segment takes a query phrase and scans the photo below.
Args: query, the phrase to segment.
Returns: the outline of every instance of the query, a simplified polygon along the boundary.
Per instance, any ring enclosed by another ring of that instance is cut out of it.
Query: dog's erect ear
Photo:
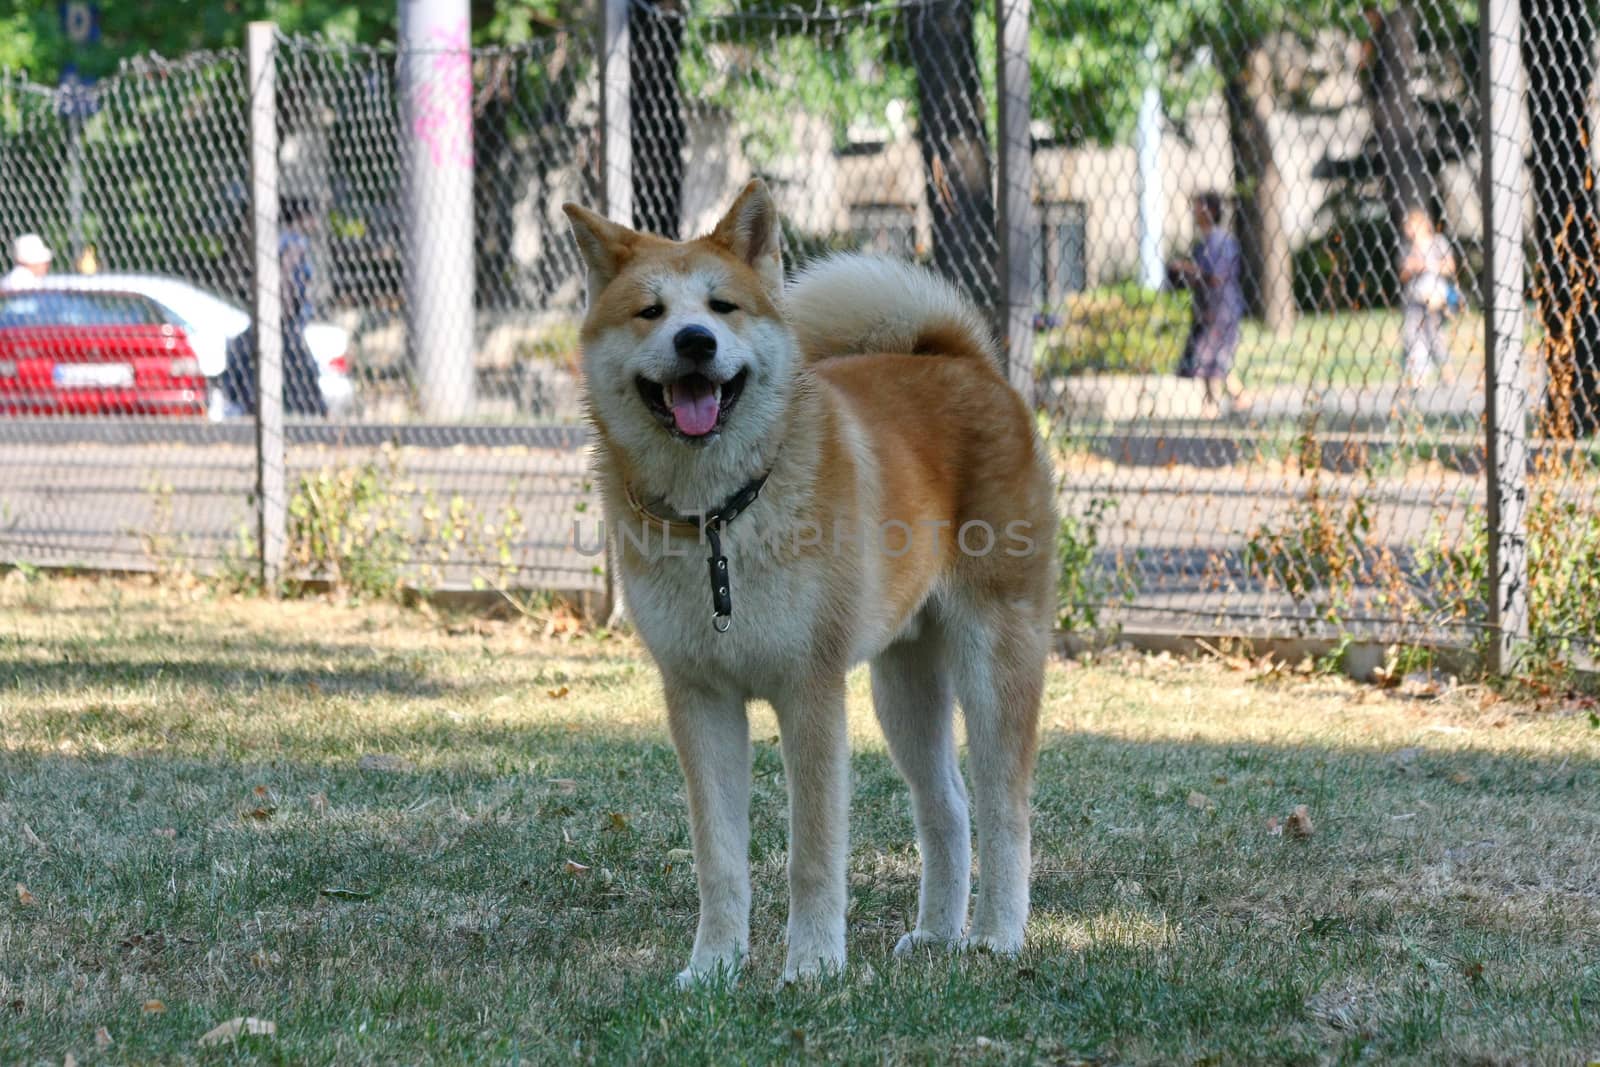
[[[768,293],[775,301],[781,293],[783,285],[780,218],[775,204],[764,182],[756,178],[745,187],[729,211],[718,224],[711,235],[712,240],[722,244],[756,271]]]
[[[600,293],[616,276],[625,264],[636,234],[632,231],[576,204],[568,202],[563,206],[579,248],[588,266],[588,299],[591,306]]]

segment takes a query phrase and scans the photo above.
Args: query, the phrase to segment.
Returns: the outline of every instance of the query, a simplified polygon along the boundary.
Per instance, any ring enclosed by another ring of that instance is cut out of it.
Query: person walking
[[[16,238],[13,247],[13,268],[0,281],[0,288],[15,289],[31,287],[48,274],[53,256],[49,248],[38,234],[29,233]]]
[[[1242,255],[1238,241],[1222,224],[1222,199],[1216,192],[1204,192],[1193,199],[1193,215],[1198,235],[1191,257],[1174,261],[1168,271],[1175,284],[1188,288],[1192,298],[1193,320],[1177,370],[1179,377],[1200,379],[1204,387],[1204,411],[1210,417],[1219,413],[1219,392],[1226,392],[1233,412],[1247,411],[1250,403],[1232,369],[1245,308],[1241,282]]]
[[[281,212],[284,225],[280,235],[279,250],[282,309],[281,327],[285,397],[285,410],[290,413],[326,416],[327,410],[319,382],[319,370],[304,333],[315,314],[313,287],[315,276],[311,237],[316,221],[310,202],[296,197],[284,200]]]
[[[1404,225],[1407,248],[1400,266],[1399,276],[1403,289],[1402,341],[1405,383],[1410,388],[1421,387],[1432,372],[1436,370],[1442,383],[1449,383],[1449,351],[1444,325],[1451,308],[1457,268],[1448,240],[1437,230],[1429,213],[1421,208],[1414,208],[1406,214]]]

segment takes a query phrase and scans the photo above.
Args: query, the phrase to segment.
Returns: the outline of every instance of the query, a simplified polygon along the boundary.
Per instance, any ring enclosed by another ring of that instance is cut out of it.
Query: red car
[[[88,292],[26,288],[0,291],[0,415],[204,415],[207,395],[205,376],[182,328],[168,322],[155,302],[140,294],[102,291]]]

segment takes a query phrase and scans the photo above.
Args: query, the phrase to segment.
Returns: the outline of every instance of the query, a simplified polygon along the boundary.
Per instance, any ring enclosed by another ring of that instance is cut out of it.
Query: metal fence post
[[[1480,187],[1484,225],[1484,267],[1482,285],[1485,332],[1487,499],[1490,643],[1488,668],[1502,674],[1514,669],[1519,648],[1529,634],[1526,540],[1528,442],[1527,437],[1528,395],[1523,363],[1524,343],[1525,255],[1523,245],[1523,216],[1526,194],[1523,164],[1526,136],[1522,99],[1523,81],[1519,0],[1480,0],[1482,153]]]
[[[605,216],[626,225],[633,223],[633,164],[631,122],[632,111],[630,61],[632,47],[630,25],[631,0],[603,0],[599,7],[599,47],[602,60],[600,89],[601,103],[600,154],[602,180],[600,209]],[[604,584],[602,612],[609,626],[620,623],[626,614],[620,587],[615,578],[616,561],[614,532],[607,530],[603,580]]]
[[[286,546],[286,495],[279,241],[279,189],[275,59],[276,25],[270,22],[250,22],[248,29],[248,74],[250,85],[250,159],[253,257],[252,306],[255,329],[256,514],[262,588],[270,595],[278,589]]]
[[[1034,244],[1038,237],[1032,202],[1033,169],[1030,112],[1029,21],[1031,0],[995,0],[997,33],[998,155],[998,215],[1001,297],[1005,334],[1003,340],[1007,377],[1031,405],[1035,398],[1032,264]]]

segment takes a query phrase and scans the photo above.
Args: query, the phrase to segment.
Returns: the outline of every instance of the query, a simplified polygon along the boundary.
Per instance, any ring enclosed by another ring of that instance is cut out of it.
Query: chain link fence
[[[1596,28],[1586,6],[1421,0],[1317,6],[1183,0],[1144,6],[930,0],[839,8],[744,4],[694,13],[636,0],[607,6],[600,25],[552,31],[525,47],[466,51],[453,39],[421,52],[281,38],[275,51],[279,218],[289,249],[285,370],[321,388],[310,403],[287,394],[289,570],[341,582],[599,589],[604,579],[591,532],[575,354],[583,279],[558,207],[571,198],[673,237],[705,233],[744,181],[761,175],[781,203],[791,264],[840,248],[866,248],[929,263],[991,309],[1015,371],[1024,367],[1061,482],[1064,625],[1482,644],[1525,609],[1536,637],[1583,646],[1600,627],[1600,533],[1593,440],[1600,386],[1591,137]],[[93,247],[102,280],[133,271],[196,284],[249,311],[248,80],[239,54],[128,66],[87,99],[6,79],[0,155],[0,224],[72,255]],[[12,559],[125,566],[150,555],[148,530],[167,524],[163,549],[203,563],[250,558],[252,399],[214,390],[190,418],[10,410],[2,548]],[[1000,22],[1027,18],[1021,80],[1007,80]],[[1000,84],[1026,109],[1027,137],[1000,117]],[[999,203],[1006,173],[1032,186],[1024,211]],[[471,266],[445,266],[447,245],[469,232]],[[223,361],[250,381],[248,340]],[[1026,338],[1004,311],[1021,303],[1032,315]],[[603,85],[628,105],[609,112]]]

